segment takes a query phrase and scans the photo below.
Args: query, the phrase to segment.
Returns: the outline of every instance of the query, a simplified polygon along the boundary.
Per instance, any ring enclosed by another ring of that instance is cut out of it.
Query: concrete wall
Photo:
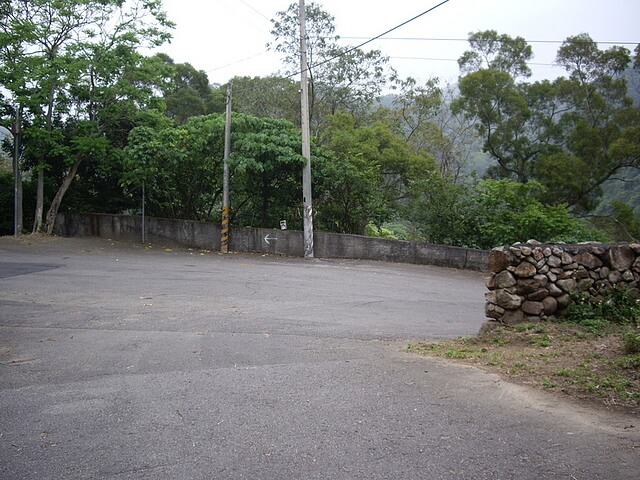
[[[314,232],[314,256],[321,258],[361,259],[431,265],[463,269],[486,271],[489,252],[463,248],[362,236],[319,232]],[[60,213],[56,222],[56,233],[63,236],[94,236],[132,241],[142,241],[141,217],[124,215]],[[174,220],[146,217],[145,242],[166,245],[179,245],[211,250],[220,250],[220,226],[216,224],[183,220]],[[293,256],[302,257],[304,253],[303,233],[299,231],[238,227],[231,227],[229,247],[231,251]]]

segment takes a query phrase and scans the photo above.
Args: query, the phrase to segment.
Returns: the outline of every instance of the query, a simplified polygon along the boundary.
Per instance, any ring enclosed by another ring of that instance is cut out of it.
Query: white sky
[[[532,65],[534,80],[556,77],[565,73],[561,68],[552,66],[559,43],[536,43],[532,41],[562,41],[572,34],[587,33],[598,42],[634,42],[626,46],[631,52],[640,41],[640,0],[451,0],[440,7],[392,33],[388,37],[413,37],[435,39],[467,39],[469,32],[491,29],[514,36],[521,36],[531,42],[535,55],[533,62],[546,65]],[[170,19],[177,24],[172,42],[158,50],[169,54],[177,63],[190,62],[196,69],[206,71],[212,83],[224,83],[234,76],[265,76],[279,72],[282,68],[278,54],[267,52],[266,44],[272,40],[270,18],[298,0],[163,0]],[[343,44],[356,45],[365,40],[345,37],[373,37],[437,5],[441,0],[317,0],[325,10],[335,17],[336,33],[341,36]],[[378,49],[391,58],[390,62],[402,78],[410,76],[422,81],[436,75],[444,81],[456,81],[458,74],[457,59],[468,46],[465,41],[445,40],[379,40],[365,46],[363,50]],[[600,48],[609,48],[605,43]]]

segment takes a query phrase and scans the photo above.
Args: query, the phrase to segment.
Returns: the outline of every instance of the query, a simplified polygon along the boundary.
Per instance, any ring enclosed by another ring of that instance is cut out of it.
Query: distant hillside
[[[626,79],[627,83],[628,91],[628,95],[632,98],[634,102],[634,106],[640,107],[640,70],[633,69],[629,68],[623,73],[623,77]]]
[[[604,193],[601,201],[597,209],[598,214],[606,215],[612,212],[611,206],[614,200],[620,200],[633,208],[636,216],[640,217],[640,169],[626,168],[615,175],[615,179],[607,181],[603,186]]]

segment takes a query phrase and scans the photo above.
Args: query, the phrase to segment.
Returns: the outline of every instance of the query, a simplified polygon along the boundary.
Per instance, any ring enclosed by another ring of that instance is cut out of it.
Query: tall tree
[[[627,97],[626,83],[621,74],[630,62],[629,52],[625,48],[615,47],[603,51],[585,34],[568,38],[559,50],[557,62],[565,67],[569,74],[568,78],[562,77],[553,82],[545,81],[530,83],[518,81],[516,76],[526,74],[521,53],[526,50],[522,46],[502,52],[489,42],[490,47],[475,55],[465,54],[461,59],[461,65],[481,67],[459,79],[460,96],[452,105],[454,111],[463,112],[476,122],[478,131],[484,142],[484,149],[498,164],[488,172],[499,178],[512,178],[520,182],[539,180],[546,186],[548,202],[568,203],[575,208],[590,210],[601,193],[600,185],[624,167],[638,167],[640,163],[638,133],[640,112]],[[496,58],[489,60],[486,52],[497,52]],[[495,38],[492,32],[481,37]],[[507,38],[500,44],[512,44]],[[487,44],[483,43],[476,48],[484,48]],[[481,58],[483,62],[471,61]]]
[[[461,73],[468,73],[488,69],[496,70],[508,73],[514,77],[529,77],[532,73],[527,63],[533,56],[533,50],[522,37],[511,37],[505,34],[500,35],[494,29],[470,34],[468,40],[472,50],[465,51],[458,61]]]
[[[601,188],[603,183],[625,168],[640,168],[640,108],[633,106],[632,101],[627,95],[627,84],[622,74],[631,62],[629,51],[625,48],[615,46],[603,51],[586,33],[567,38],[558,51],[557,62],[565,68],[569,74],[567,78],[560,78],[556,83],[556,96],[565,108],[557,122],[560,150],[542,156],[536,170],[536,177],[545,183],[555,201],[565,201],[583,210],[592,210],[602,193]],[[563,185],[558,178],[569,180]]]
[[[157,54],[157,58],[167,67],[169,77],[163,90],[163,96],[166,106],[165,114],[180,124],[184,124],[189,117],[224,112],[225,95],[210,84],[207,74],[203,70],[198,70],[188,63],[175,63],[172,58],[165,54]]]
[[[380,94],[384,84],[396,74],[388,65],[388,58],[383,56],[380,51],[374,50],[366,52],[357,48],[340,46],[338,42],[340,37],[335,33],[334,17],[322,9],[319,4],[312,2],[305,5],[307,24],[307,54],[309,69],[310,95],[310,117],[317,134],[323,123],[334,113],[341,109],[357,115],[366,110]],[[292,76],[299,73],[299,6],[297,2],[290,5],[286,11],[280,11],[272,21],[273,26],[271,33],[275,39],[268,47],[283,54],[286,75]]]
[[[452,112],[450,106],[456,94],[455,88],[451,86],[440,87],[438,78],[430,79],[421,86],[413,77],[399,82],[399,92],[393,102],[397,128],[405,138],[416,154],[427,152],[435,157],[440,167],[441,175],[452,178],[455,182],[462,177],[463,171],[467,167],[473,150],[478,148],[474,125],[461,112]]]
[[[299,83],[287,77],[274,76],[266,77],[234,77],[231,81],[233,85],[233,103],[234,111],[258,117],[280,119],[284,119],[296,125],[300,126],[300,90]],[[226,91],[226,85],[222,85],[219,90]]]
[[[62,161],[64,170],[47,213],[44,229],[48,234],[52,232],[58,209],[81,164],[90,159],[104,158],[111,140],[105,136],[107,123],[112,122],[120,115],[118,129],[129,129],[121,116],[130,108],[146,104],[153,96],[154,88],[145,88],[149,80],[143,74],[147,65],[137,48],[144,45],[158,46],[170,37],[166,30],[172,26],[161,9],[161,1],[137,0],[126,2],[119,0],[11,0],[0,18],[3,33],[0,37],[0,84],[9,91],[16,102],[24,105],[35,129],[32,138],[39,138],[49,147],[41,148],[33,144],[32,153],[41,152],[35,159],[39,183],[35,229],[39,230],[42,224],[44,175],[52,167],[46,155],[52,153]]]
[[[317,201],[316,207],[318,224],[331,231],[362,234],[366,225],[371,222],[378,224],[391,219],[398,213],[401,204],[407,201],[410,194],[410,185],[436,168],[432,157],[425,153],[415,154],[401,136],[386,123],[380,121],[364,126],[358,125],[354,116],[346,112],[339,112],[331,117],[331,121],[320,139],[322,147],[328,151],[328,158],[320,165],[316,190]]]

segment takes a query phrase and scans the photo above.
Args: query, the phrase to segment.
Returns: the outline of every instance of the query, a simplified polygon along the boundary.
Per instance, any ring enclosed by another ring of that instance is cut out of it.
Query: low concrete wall
[[[314,232],[314,256],[322,258],[364,259],[403,263],[421,264],[482,271],[486,271],[489,252],[485,251],[431,244],[371,237],[320,232]],[[94,236],[135,241],[141,241],[142,224],[140,216],[97,214],[80,214],[60,213],[56,221],[56,233],[63,236]],[[146,217],[145,241],[165,245],[179,245],[211,250],[220,250],[220,226],[212,223]],[[240,227],[231,227],[229,247],[231,251],[293,256],[302,257],[304,253],[303,232],[298,231]]]

